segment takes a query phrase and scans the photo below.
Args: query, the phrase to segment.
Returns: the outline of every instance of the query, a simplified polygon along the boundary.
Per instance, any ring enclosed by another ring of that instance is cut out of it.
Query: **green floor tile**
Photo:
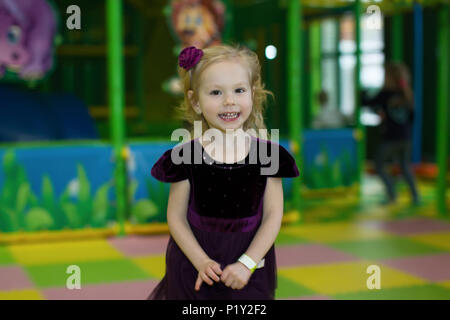
[[[294,297],[308,296],[315,295],[316,293],[310,289],[302,286],[301,285],[289,280],[286,278],[280,275],[278,275],[278,282],[277,289],[275,294],[275,298],[278,299],[284,299]]]
[[[348,242],[344,242],[328,243],[327,245],[339,250],[346,252],[365,259],[384,259],[420,255],[440,253],[446,251],[436,247],[423,244],[407,239],[392,237],[393,238],[366,240]]]
[[[15,263],[14,259],[10,252],[9,252],[8,248],[1,246],[0,247],[0,265],[13,264]]]
[[[81,286],[89,284],[106,283],[111,282],[130,281],[144,279],[152,279],[149,275],[132,262],[124,259],[118,259],[120,260],[115,260],[92,262],[81,262],[77,264],[79,266],[81,275]],[[49,265],[31,266],[25,267],[32,281],[40,288],[55,287],[65,287],[67,279],[72,275],[65,272],[69,265],[67,264],[58,264],[56,265]]]
[[[306,243],[310,241],[300,238],[280,232],[275,242],[275,245],[282,245],[299,244]]]
[[[332,297],[343,300],[450,300],[450,289],[435,285],[422,285],[424,286],[419,286],[396,288],[373,290],[368,290],[363,292],[335,295]]]

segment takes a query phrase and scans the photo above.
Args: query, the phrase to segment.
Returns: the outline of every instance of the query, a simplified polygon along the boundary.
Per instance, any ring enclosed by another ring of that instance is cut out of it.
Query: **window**
[[[321,24],[321,55],[322,87],[328,92],[330,106],[336,106],[345,115],[350,116],[354,114],[355,108],[355,98],[354,94],[355,86],[355,81],[354,76],[356,65],[355,18],[351,15],[346,15],[338,19],[330,19],[324,20]],[[364,15],[361,18],[361,85],[362,89],[376,90],[382,87],[384,79],[384,55],[383,24],[376,28],[369,25],[368,20],[368,16]]]

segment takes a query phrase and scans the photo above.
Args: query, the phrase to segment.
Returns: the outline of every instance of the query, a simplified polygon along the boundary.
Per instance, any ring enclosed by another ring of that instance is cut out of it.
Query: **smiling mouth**
[[[224,120],[227,121],[232,121],[236,119],[240,116],[240,112],[235,112],[231,113],[225,113],[219,114],[219,117]]]

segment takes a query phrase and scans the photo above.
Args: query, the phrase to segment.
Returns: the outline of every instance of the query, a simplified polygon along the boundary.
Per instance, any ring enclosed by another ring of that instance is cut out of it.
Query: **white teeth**
[[[218,115],[222,118],[228,119],[235,118],[237,117],[239,113],[225,113]]]

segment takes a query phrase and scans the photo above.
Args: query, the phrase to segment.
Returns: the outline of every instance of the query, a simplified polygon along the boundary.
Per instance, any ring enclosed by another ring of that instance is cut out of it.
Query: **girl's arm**
[[[207,255],[198,243],[187,221],[187,214],[190,190],[190,183],[188,179],[171,184],[170,188],[167,211],[167,220],[170,232],[176,243],[196,268],[198,270],[203,261],[209,258]]]
[[[281,178],[268,178],[263,201],[263,215],[262,222],[246,253],[256,264],[264,257],[275,241],[281,226],[283,211],[283,195],[282,182]],[[235,289],[242,289],[248,283],[251,273],[247,266],[240,262],[236,262],[226,267],[221,276],[221,281],[228,287]]]
[[[274,178],[268,177],[263,202],[263,215],[262,222],[255,236],[246,252],[247,255],[257,263],[263,258],[274,243],[280,230],[283,213],[283,195],[282,178]]]

